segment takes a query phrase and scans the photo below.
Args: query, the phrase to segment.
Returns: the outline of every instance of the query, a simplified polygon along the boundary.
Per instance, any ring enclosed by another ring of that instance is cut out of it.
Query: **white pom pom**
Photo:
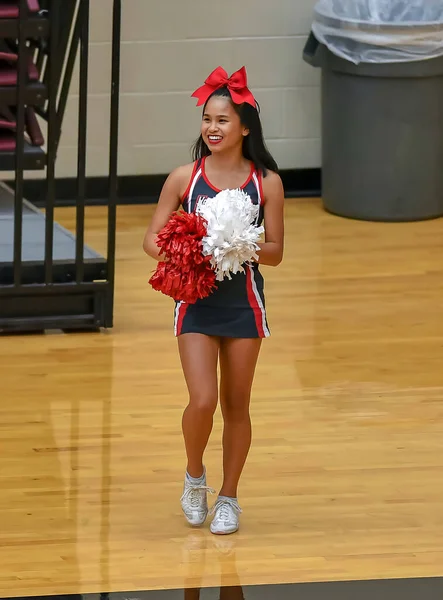
[[[216,273],[216,281],[221,281],[226,277],[231,278],[231,273],[244,272],[243,264],[258,259],[257,253],[258,247],[257,242],[264,231],[264,227],[258,227],[254,224],[258,219],[260,207],[252,202],[250,196],[238,188],[237,190],[223,190],[213,198],[204,199],[198,204],[197,211],[207,222],[207,235],[202,239],[204,255],[211,256],[211,263]]]

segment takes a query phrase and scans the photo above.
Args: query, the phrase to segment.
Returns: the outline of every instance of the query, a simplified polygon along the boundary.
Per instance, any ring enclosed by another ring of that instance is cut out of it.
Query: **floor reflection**
[[[203,600],[215,598],[222,600],[244,600],[245,596],[241,584],[236,562],[237,536],[215,536],[203,530],[195,530],[189,534],[184,545],[183,554],[183,560],[185,587],[182,596],[184,600]],[[207,566],[211,572],[220,571],[220,589],[201,587]]]

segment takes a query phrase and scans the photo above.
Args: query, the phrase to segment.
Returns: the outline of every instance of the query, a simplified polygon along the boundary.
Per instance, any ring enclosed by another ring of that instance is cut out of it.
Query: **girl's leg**
[[[200,478],[203,473],[203,455],[209,439],[213,424],[213,417],[218,403],[217,376],[217,364],[219,349],[219,339],[205,335],[192,333],[179,336],[178,341],[180,356],[183,370],[189,393],[189,403],[183,414],[182,424],[188,462],[187,471],[192,478]]]
[[[220,356],[221,376],[220,397],[222,412],[224,420],[223,445],[223,464],[224,478],[220,496],[237,497],[238,484],[249,450],[251,442],[251,424],[249,410],[251,390],[262,339],[241,339],[223,338],[220,343]]]

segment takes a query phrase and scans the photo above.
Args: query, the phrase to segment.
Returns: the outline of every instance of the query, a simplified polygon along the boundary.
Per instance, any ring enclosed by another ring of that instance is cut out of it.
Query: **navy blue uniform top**
[[[253,323],[259,337],[267,337],[269,333],[266,321],[263,277],[259,270],[259,265],[255,262],[249,265],[244,265],[245,272],[232,275],[230,280],[226,278],[220,282],[216,282],[217,286],[210,296],[201,300],[192,305],[177,303],[175,324],[176,334],[181,334],[183,327],[183,322],[187,320],[194,323],[204,316],[208,321],[208,309],[217,309],[211,313],[211,321],[222,324],[225,317],[227,322],[232,319],[235,311],[236,332],[240,328],[243,321],[248,323],[248,328]],[[200,200],[213,197],[221,191],[211,184],[205,173],[205,158],[195,161],[192,175],[187,189],[182,198],[183,209],[187,212],[194,212]],[[259,216],[256,225],[262,225],[264,209],[263,204],[262,175],[257,171],[252,162],[249,177],[240,188],[248,195],[253,203],[260,205]]]

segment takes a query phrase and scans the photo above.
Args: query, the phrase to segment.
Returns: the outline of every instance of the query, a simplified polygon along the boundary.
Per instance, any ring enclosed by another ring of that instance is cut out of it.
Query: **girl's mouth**
[[[209,143],[212,145],[216,145],[220,143],[223,139],[221,136],[213,135],[209,135],[208,138]]]

